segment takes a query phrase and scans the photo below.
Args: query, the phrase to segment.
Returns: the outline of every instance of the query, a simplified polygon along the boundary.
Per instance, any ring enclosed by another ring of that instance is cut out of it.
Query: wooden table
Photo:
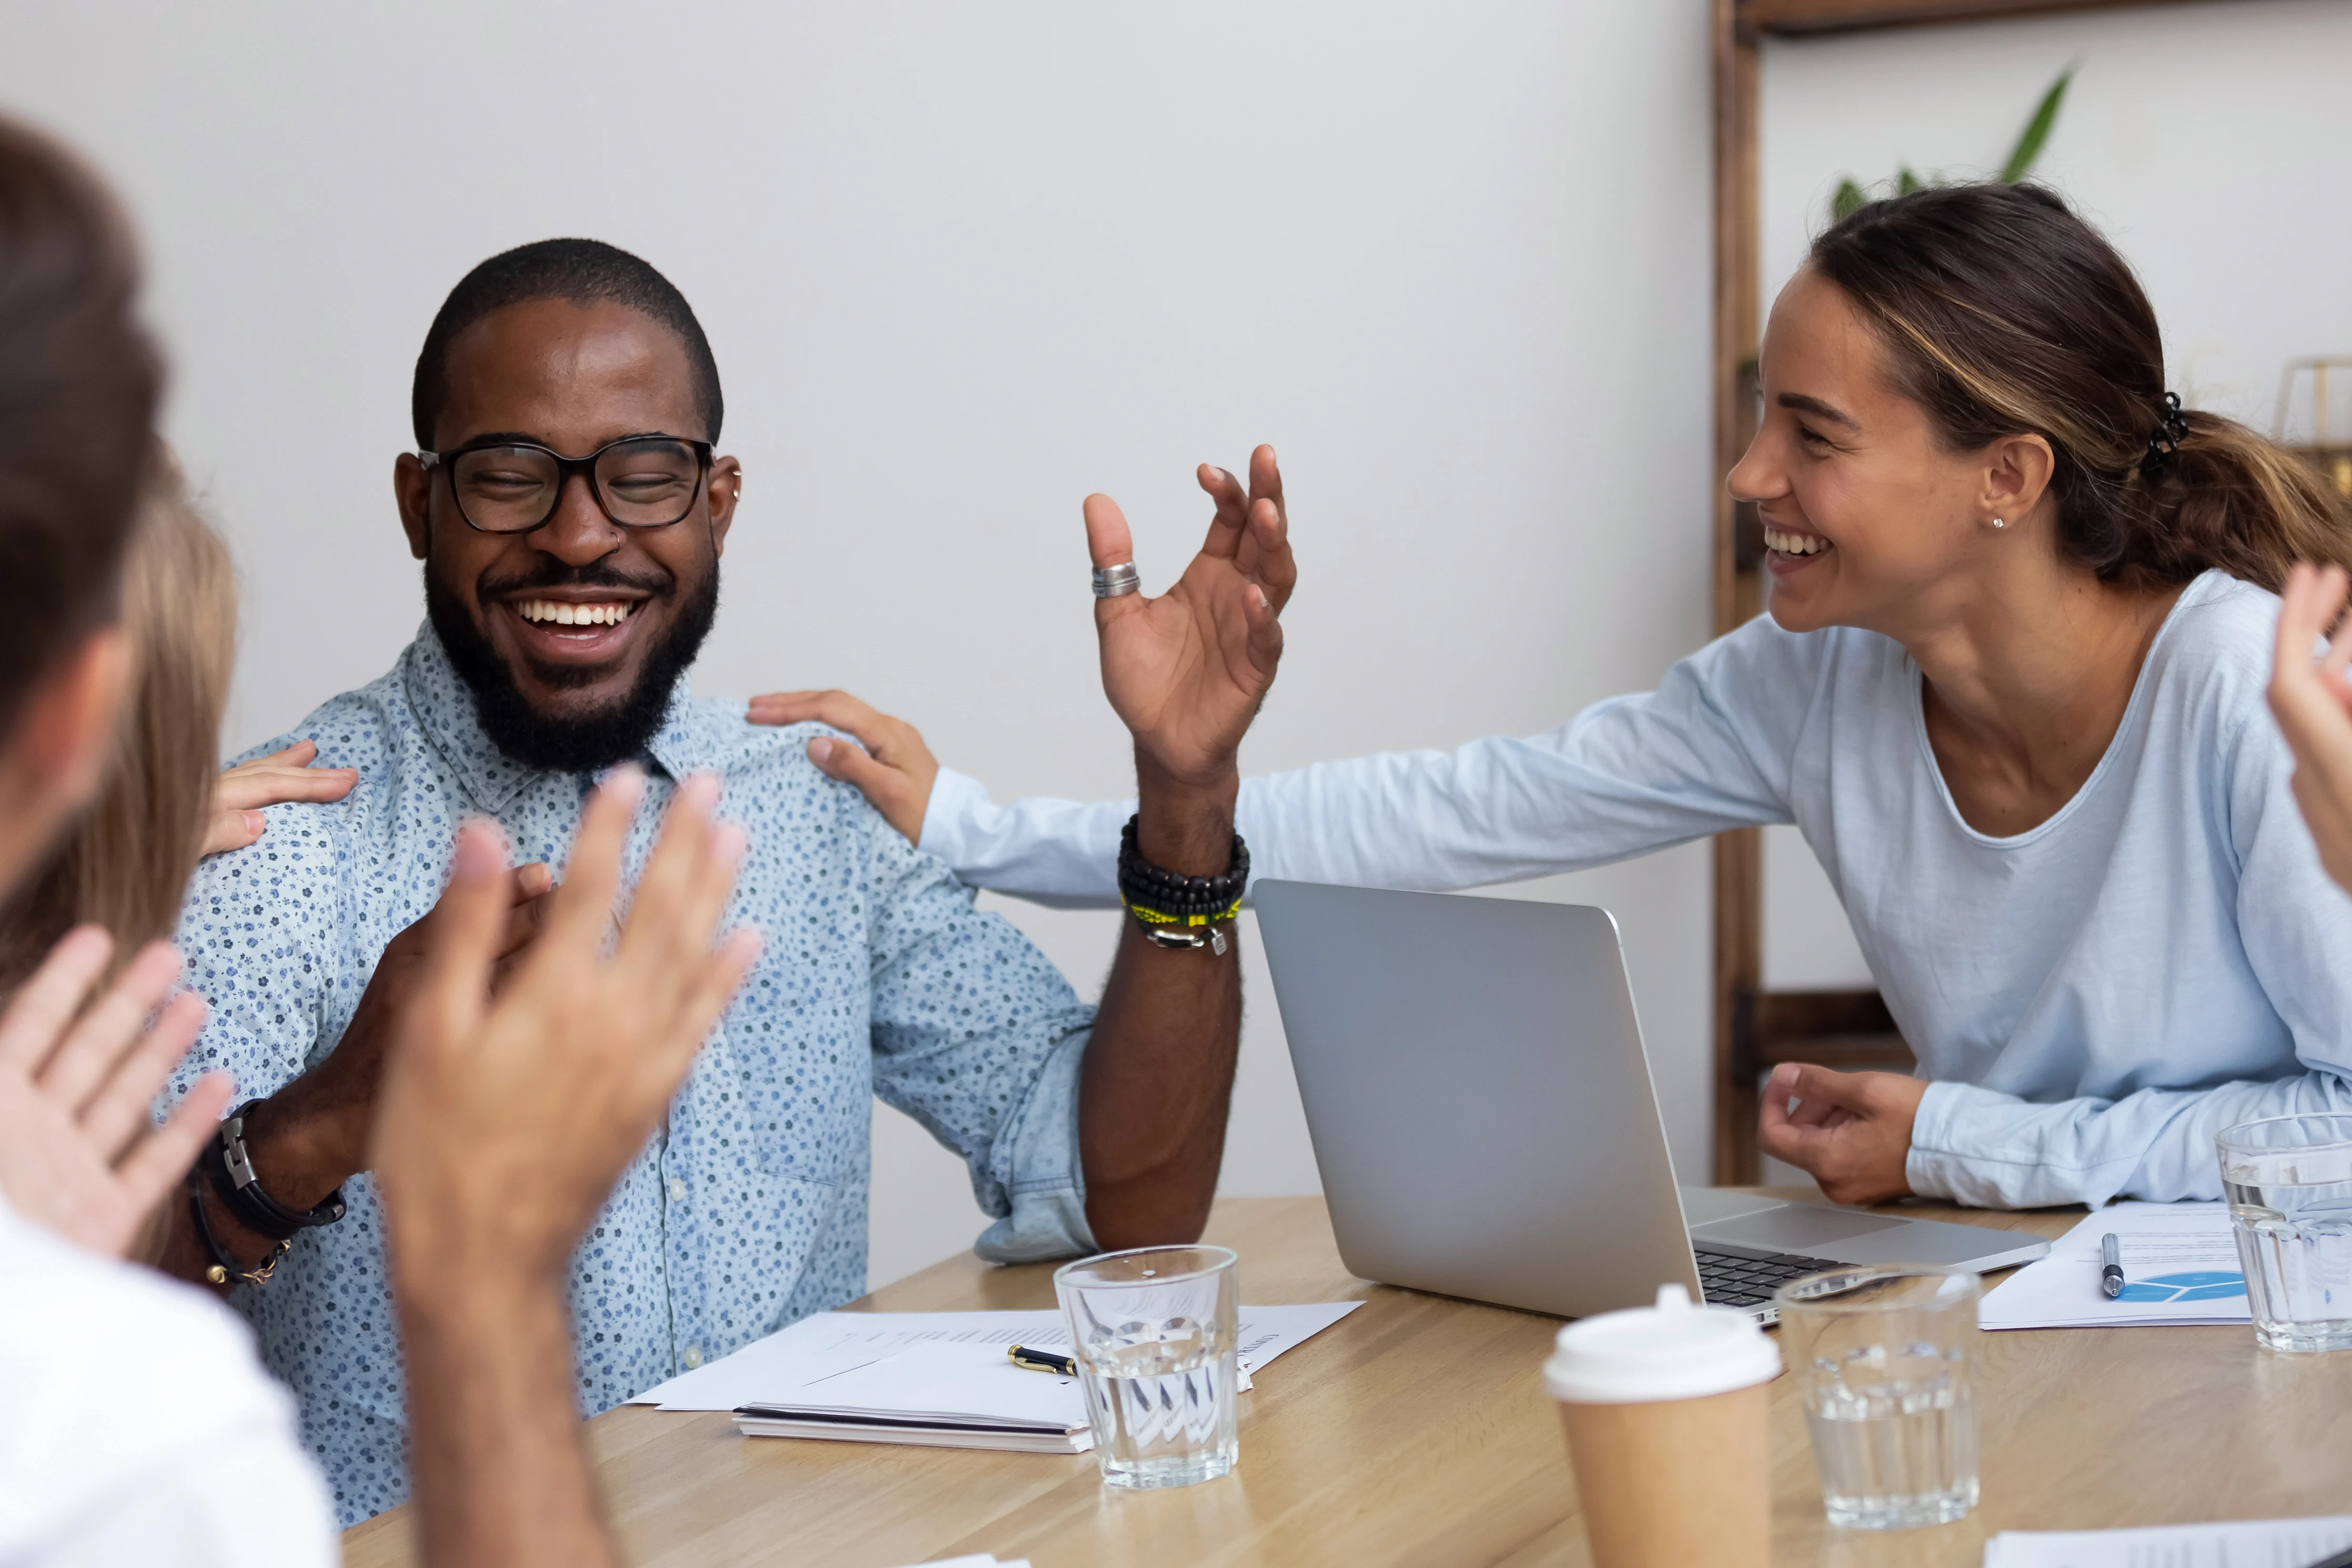
[[[1243,1198],[1217,1204],[1207,1237],[1240,1252],[1245,1300],[1267,1304],[1362,1299],[1367,1305],[1280,1360],[1241,1404],[1241,1464],[1233,1477],[1188,1490],[1118,1494],[1100,1486],[1094,1458],[737,1437],[727,1416],[616,1408],[588,1427],[610,1510],[633,1563],[673,1568],[778,1563],[803,1568],[890,1568],[983,1551],[1045,1568],[1155,1568],[1163,1564],[1586,1564],[1589,1561],[1557,1419],[1537,1375],[1559,1320],[1372,1285],[1341,1268],[1319,1198]],[[1977,1565],[1990,1532],[2352,1511],[2352,1354],[2290,1356],[2258,1350],[2248,1328],[2006,1332],[1987,1336],[1980,1399],[1983,1501],[1968,1521],[1932,1531],[1876,1534],[1827,1529],[1801,1412],[1784,1377],[1772,1402],[1776,1563]],[[967,1255],[867,1295],[851,1310],[933,1311],[1050,1307],[1050,1267],[988,1268]],[[405,1507],[356,1527],[345,1536],[350,1568],[411,1562]],[[1902,1211],[2057,1236],[2081,1209],[2009,1215],[1913,1204]]]

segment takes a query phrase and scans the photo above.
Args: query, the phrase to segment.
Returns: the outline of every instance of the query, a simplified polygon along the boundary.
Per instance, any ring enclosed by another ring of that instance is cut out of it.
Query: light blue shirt
[[[575,1258],[572,1293],[582,1406],[591,1414],[866,1289],[870,1101],[877,1093],[965,1156],[978,1203],[995,1218],[977,1247],[983,1258],[1012,1261],[1091,1251],[1077,1148],[1076,1077],[1093,1017],[1055,969],[1006,921],[973,909],[970,891],[804,758],[813,727],[757,728],[733,706],[681,693],[650,747],[653,808],[688,770],[717,770],[726,781],[723,812],[747,826],[751,841],[728,920],[765,933],[765,950],[674,1102],[666,1126],[623,1177]],[[498,819],[521,861],[562,862],[587,786],[583,777],[522,768],[488,743],[470,696],[427,627],[384,678],[332,700],[259,752],[313,738],[321,764],[356,768],[360,782],[341,803],[273,807],[258,843],[205,862],[190,886],[180,935],[191,984],[213,1009],[185,1071],[227,1067],[244,1096],[268,1094],[333,1051],[389,939],[431,909],[444,886],[456,824],[467,812]],[[272,1281],[231,1297],[254,1324],[267,1364],[291,1385],[346,1525],[397,1504],[407,1493],[403,1384],[372,1182],[363,1175],[346,1185],[347,1218],[301,1236]],[[656,818],[647,810],[628,852],[633,875]]]
[[[2076,796],[2042,825],[2011,838],[1980,834],[1959,818],[1925,734],[1918,669],[1891,639],[1853,628],[1794,634],[1762,617],[1675,665],[1655,692],[1603,701],[1559,728],[1527,739],[1483,738],[1454,751],[1373,756],[1243,781],[1236,815],[1257,875],[1396,888],[1455,889],[1600,865],[1737,826],[1794,821],[1828,873],[1893,1015],[1931,1082],[1919,1110],[1906,1176],[1918,1193],[2002,1207],[2220,1196],[2214,1134],[2242,1119],[2352,1106],[2352,900],[2326,877],[2288,787],[2293,763],[2263,703],[2279,601],[2263,590],[2211,571],[2188,585],[2153,643],[2115,738]],[[942,770],[920,839],[972,883],[1060,903],[1098,903],[1113,895],[1117,832],[1131,806],[1030,800],[997,808],[974,780]]]

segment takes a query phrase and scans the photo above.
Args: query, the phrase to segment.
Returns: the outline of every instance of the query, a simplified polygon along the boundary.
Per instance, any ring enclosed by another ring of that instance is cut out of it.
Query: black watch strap
[[[247,1101],[225,1119],[202,1164],[213,1187],[226,1207],[242,1225],[273,1240],[287,1241],[304,1229],[332,1224],[344,1217],[346,1204],[340,1187],[317,1206],[308,1210],[290,1209],[271,1197],[257,1181],[243,1136],[246,1119],[261,1100]]]

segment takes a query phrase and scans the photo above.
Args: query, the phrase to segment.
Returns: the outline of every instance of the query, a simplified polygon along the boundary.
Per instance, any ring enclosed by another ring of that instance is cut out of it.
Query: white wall
[[[2352,209],[2340,196],[2352,156],[2352,8],[2336,0],[2226,0],[1795,40],[1767,39],[1761,74],[1762,277],[1767,304],[1800,262],[1841,175],[1885,180],[1901,162],[1956,178],[1994,173],[2049,81],[2071,61],[2081,68],[2036,175],[2067,193],[2135,264],[2164,329],[2172,384],[2185,400],[2271,429],[2282,368],[2288,358],[2352,351],[2352,288],[2347,288]],[[1766,849],[1765,980],[1777,988],[1867,983],[1867,971],[1825,879],[1793,829],[1771,829]]]
[[[1148,587],[1178,570],[1204,521],[1191,467],[1273,440],[1285,458],[1303,569],[1282,679],[1244,758],[1251,768],[1550,726],[1594,697],[1649,683],[1706,631],[1707,250],[1706,5],[1529,0],[1476,5],[704,5],[541,4],[172,7],[9,5],[0,99],[87,147],[127,191],[145,230],[177,376],[169,431],[232,535],[247,575],[247,628],[229,741],[241,747],[385,668],[421,615],[387,489],[417,342],[442,294],[477,259],[527,238],[586,232],[642,252],[688,292],[714,340],[749,487],[726,567],[725,611],[696,681],[714,694],[839,684],[921,723],[940,754],[1006,794],[1121,790],[1128,762],[1095,671],[1077,501],[1097,487],[1129,503]],[[1534,889],[1607,902],[1622,918],[1680,1155],[1704,1169],[1707,954],[1703,850]],[[954,1161],[894,1113],[877,1117],[874,1279],[883,1281],[968,1243],[979,1222]],[[1252,951],[1249,1028],[1224,1183],[1230,1192],[1310,1191],[1316,1183],[1269,991]],[[1091,992],[1109,953],[1108,917],[1011,910]]]

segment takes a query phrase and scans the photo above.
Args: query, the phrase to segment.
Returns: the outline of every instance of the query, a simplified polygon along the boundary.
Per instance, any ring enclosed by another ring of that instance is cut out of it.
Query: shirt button
[[[668,1184],[668,1191],[671,1201],[681,1202],[686,1198],[687,1193],[686,1185],[681,1178],[673,1177]]]
[[[703,1364],[703,1354],[698,1345],[689,1345],[686,1349],[684,1355],[685,1364],[689,1370],[698,1369]]]

